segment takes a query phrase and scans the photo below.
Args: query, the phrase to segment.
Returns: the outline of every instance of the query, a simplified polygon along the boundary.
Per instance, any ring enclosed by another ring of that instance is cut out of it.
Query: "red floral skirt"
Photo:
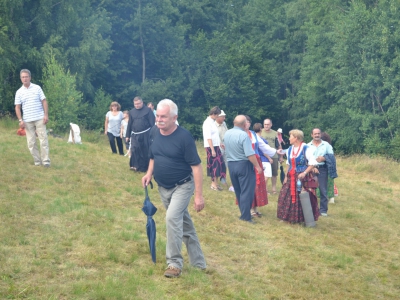
[[[264,173],[258,174],[256,170],[254,168],[254,171],[256,175],[256,179],[255,192],[252,204],[252,208],[264,206],[268,204],[268,199],[265,180]],[[262,164],[260,157],[256,155],[259,166],[263,169]],[[237,198],[236,200],[236,204],[238,204]]]
[[[288,174],[286,183],[283,185],[279,195],[278,202],[277,213],[277,217],[282,220],[287,221],[291,223],[300,223],[304,222],[304,217],[298,193],[297,194],[295,203],[292,203],[291,191],[290,186],[291,185],[290,174]],[[313,192],[309,192],[311,204],[315,221],[317,221],[320,214],[318,206],[318,202],[316,197]]]
[[[259,207],[264,206],[268,204],[268,197],[267,193],[265,180],[264,173],[258,174],[258,172],[254,169],[256,176],[256,180],[255,193],[252,205],[252,207]],[[256,156],[257,160],[260,167],[263,169],[262,163],[260,158],[257,154]]]

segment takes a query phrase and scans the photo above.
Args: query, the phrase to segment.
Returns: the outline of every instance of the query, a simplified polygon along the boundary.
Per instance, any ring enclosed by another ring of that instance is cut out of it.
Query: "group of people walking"
[[[272,122],[269,118],[264,120],[264,129],[260,123],[255,123],[251,131],[251,118],[244,115],[235,116],[233,123],[234,127],[229,130],[225,122],[225,112],[218,107],[213,107],[203,125],[204,146],[207,158],[207,175],[211,180],[210,190],[218,192],[228,187],[227,178],[228,169],[232,185],[228,188],[235,193],[241,220],[253,223],[252,217],[262,217],[257,208],[268,203],[267,181],[271,178],[271,194],[277,193],[276,185],[278,172],[278,162],[286,153],[289,168],[278,198],[277,218],[292,223],[303,223],[304,217],[296,184],[298,180],[303,181],[313,173],[317,175],[319,180],[320,208],[314,190],[308,189],[314,220],[321,216],[328,216],[328,177],[337,178],[335,160],[331,144],[321,139],[321,129],[313,128],[311,142],[305,145],[303,132],[296,129],[289,132],[290,147],[284,153],[279,133],[271,130]],[[206,263],[193,222],[188,211],[188,205],[194,193],[194,210],[200,212],[205,206],[203,194],[203,170],[194,139],[190,132],[178,125],[178,107],[172,100],[166,99],[159,101],[156,112],[150,102],[146,107],[139,96],[133,99],[134,109],[122,112],[118,102],[112,102],[105,118],[105,133],[108,137],[112,153],[124,155],[122,140],[124,141],[130,157],[130,170],[145,172],[141,182],[144,187],[154,178],[158,185],[158,190],[163,204],[166,209],[167,236],[166,257],[168,267],[164,273],[165,277],[179,277],[183,266],[183,258],[181,253],[182,241],[187,246],[190,264],[201,269],[206,269]],[[46,97],[39,86],[31,83],[31,73],[25,69],[20,72],[22,87],[17,91],[15,99],[15,108],[20,128],[26,128],[28,147],[33,157],[35,166],[50,167],[49,150],[45,125],[48,121],[48,109]],[[36,133],[40,141],[40,153],[36,142]]]
[[[120,155],[124,155],[122,140],[124,140],[130,159],[129,164],[131,171],[146,172],[148,168],[149,159],[148,157],[149,147],[150,129],[155,125],[155,113],[150,102],[148,106],[145,106],[141,97],[135,97],[133,100],[134,108],[129,111],[120,112],[122,106],[117,102],[112,102],[110,106],[110,111],[106,113],[105,122],[105,133],[108,137],[112,153],[117,154],[117,151],[115,143],[117,143],[118,151]]]
[[[305,219],[296,186],[297,180],[304,181],[313,173],[319,178],[320,209],[315,190],[302,187],[302,192],[308,192],[314,220],[318,220],[320,215],[327,216],[328,206],[327,190],[328,170],[328,162],[336,173],[332,146],[321,139],[321,129],[315,128],[312,132],[312,141],[308,144],[304,144],[304,133],[296,128],[289,132],[289,149],[282,151],[282,130],[273,131],[271,119],[265,119],[264,124],[258,123],[251,127],[252,119],[247,115],[237,115],[233,122],[234,127],[229,129],[225,122],[226,113],[217,106],[211,108],[202,126],[207,175],[210,179],[210,189],[217,192],[227,189],[235,193],[236,201],[240,211],[239,219],[255,224],[254,218],[263,216],[258,208],[268,204],[268,194],[277,194],[277,182],[279,162],[284,163],[283,158],[286,154],[287,173],[278,197],[277,218],[290,223],[303,223]],[[147,162],[136,170],[147,172],[142,179],[143,186],[147,185],[153,177],[158,184],[158,188],[162,202],[167,211],[167,261],[168,267],[164,275],[168,277],[179,277],[183,266],[181,251],[182,241],[186,244],[191,264],[202,269],[206,267],[204,256],[192,221],[188,209],[189,201],[194,191],[195,198],[195,210],[200,211],[205,207],[202,192],[203,177],[201,163],[193,138],[189,132],[177,125],[178,109],[175,103],[168,99],[164,99],[158,104],[156,114],[153,108],[145,109],[142,99],[137,96],[134,100],[135,108],[129,112],[127,129],[134,138],[130,140],[137,145],[138,149],[132,152],[132,156],[141,151],[136,157]],[[267,191],[268,178],[271,178],[271,191]],[[231,185],[228,184],[227,175],[229,170]],[[144,155],[149,154],[148,161]]]

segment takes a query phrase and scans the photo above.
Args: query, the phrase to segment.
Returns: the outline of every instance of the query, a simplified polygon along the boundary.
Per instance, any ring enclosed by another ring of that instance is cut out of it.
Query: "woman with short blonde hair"
[[[287,163],[289,166],[287,175],[284,181],[278,198],[277,217],[283,221],[286,221],[290,223],[302,223],[305,221],[299,195],[300,191],[297,190],[296,183],[299,179],[302,183],[306,178],[313,169],[317,162],[314,157],[312,149],[308,145],[303,142],[304,134],[301,130],[294,129],[289,132],[290,135],[289,140],[291,145],[287,151]],[[304,191],[308,192],[315,221],[317,221],[320,214],[318,206],[318,202],[314,191],[307,189]],[[301,190],[305,190],[302,187]]]

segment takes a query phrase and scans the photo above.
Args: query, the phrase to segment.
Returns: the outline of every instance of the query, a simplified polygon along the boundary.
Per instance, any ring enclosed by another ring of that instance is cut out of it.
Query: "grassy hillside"
[[[259,209],[264,215],[255,226],[238,220],[239,212],[232,193],[225,190],[221,192],[211,191],[208,178],[203,185],[207,208],[200,213],[195,213],[191,204],[190,208],[209,267],[204,272],[190,267],[185,251],[185,266],[181,278],[171,280],[162,276],[165,268],[165,213],[156,190],[150,190],[150,197],[159,210],[155,216],[157,227],[157,264],[151,262],[145,228],[146,218],[141,209],[145,193],[140,184],[141,175],[128,170],[128,158],[111,154],[106,138],[86,133],[82,134],[83,145],[68,145],[65,139],[50,137],[52,168],[35,167],[26,145],[26,139],[16,135],[17,123],[4,118],[0,123],[0,299],[7,299],[398,299],[400,292],[400,171],[399,164],[378,158],[359,156],[338,159],[338,172],[340,177],[336,180],[340,195],[329,208],[329,217],[320,219],[315,229],[281,223],[276,217],[277,195],[270,196],[268,205]],[[205,154],[199,142],[199,152],[204,162]],[[90,144],[87,140],[99,140]]]

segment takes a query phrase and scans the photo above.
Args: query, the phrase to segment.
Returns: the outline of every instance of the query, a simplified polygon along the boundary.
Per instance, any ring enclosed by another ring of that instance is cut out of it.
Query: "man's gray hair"
[[[22,69],[20,72],[20,77],[22,73],[28,73],[30,78],[31,76],[31,72],[27,69]]]
[[[164,99],[160,101],[157,106],[157,110],[159,108],[169,107],[170,109],[170,113],[173,117],[174,116],[178,115],[178,109],[177,105],[171,100],[169,99]]]

